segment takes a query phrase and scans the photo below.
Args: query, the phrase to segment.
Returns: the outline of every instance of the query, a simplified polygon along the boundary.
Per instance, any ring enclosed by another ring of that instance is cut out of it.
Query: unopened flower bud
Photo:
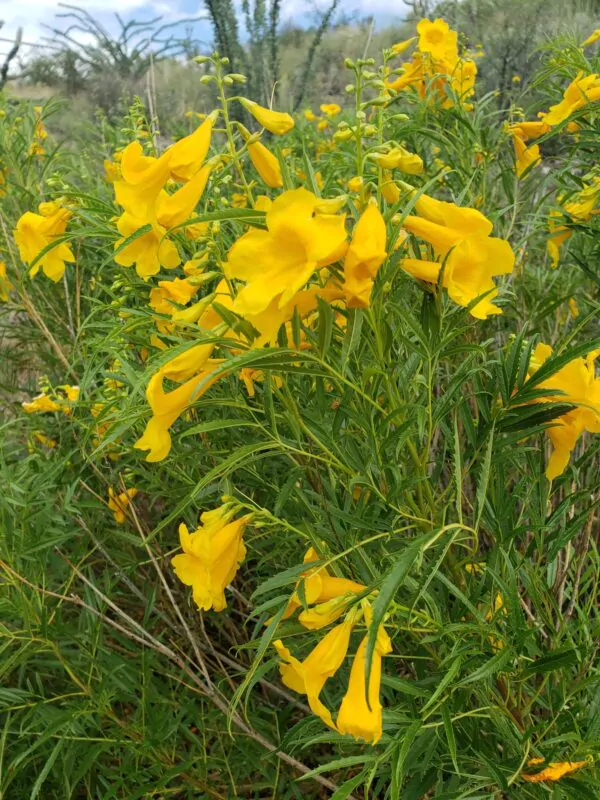
[[[388,102],[389,98],[383,96],[379,96],[362,104],[365,108],[370,106],[374,107],[378,107],[385,106]]]

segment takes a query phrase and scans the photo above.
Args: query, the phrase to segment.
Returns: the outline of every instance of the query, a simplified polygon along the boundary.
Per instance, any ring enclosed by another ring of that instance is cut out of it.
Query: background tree
[[[8,74],[11,62],[15,59],[19,51],[22,39],[22,28],[18,28],[14,43],[4,58],[4,60],[0,66],[0,90],[2,90],[6,84],[9,78],[9,74]],[[2,29],[4,22],[0,20],[0,29]]]

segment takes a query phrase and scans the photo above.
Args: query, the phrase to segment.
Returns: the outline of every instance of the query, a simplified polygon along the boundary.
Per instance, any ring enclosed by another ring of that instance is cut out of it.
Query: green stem
[[[226,136],[228,144],[229,152],[237,170],[239,177],[251,206],[254,207],[254,200],[252,192],[244,174],[235,143],[232,125],[229,114],[228,105],[230,101],[227,97],[225,92],[220,61],[215,58],[216,77],[219,99],[221,104]]]

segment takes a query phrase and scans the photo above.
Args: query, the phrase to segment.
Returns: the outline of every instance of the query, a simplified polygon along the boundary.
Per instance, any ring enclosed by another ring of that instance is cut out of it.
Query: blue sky
[[[74,4],[85,9],[110,29],[114,28],[114,11],[118,11],[126,20],[133,18],[143,21],[162,14],[167,22],[186,17],[205,15],[203,0],[73,0]],[[0,37],[12,38],[18,26],[23,26],[25,42],[40,43],[47,32],[43,25],[65,25],[54,17],[61,9],[57,0],[0,0],[0,19],[6,23],[0,31]],[[359,18],[373,14],[380,25],[401,19],[404,8],[401,0],[341,0],[340,10],[347,15],[356,14]],[[329,0],[282,0],[282,16],[284,21],[292,21],[304,25],[310,24],[314,17],[315,8],[322,9],[329,5]],[[209,42],[211,37],[210,25],[201,22],[196,25],[196,34],[199,39]],[[0,53],[4,53],[10,45],[0,41]],[[391,4],[395,9],[390,13]]]

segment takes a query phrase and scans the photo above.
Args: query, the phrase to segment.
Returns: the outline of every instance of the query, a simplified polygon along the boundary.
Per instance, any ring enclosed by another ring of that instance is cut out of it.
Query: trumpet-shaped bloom
[[[353,594],[357,592],[354,582],[339,578],[330,578],[329,581],[345,581],[346,585],[340,584],[336,589],[340,594],[328,600],[321,602],[300,612],[298,619],[301,625],[310,630],[317,630],[329,625],[343,615],[347,610]],[[342,588],[347,590],[342,592]]]
[[[446,288],[450,297],[458,304],[464,306],[470,305],[477,297],[486,294],[484,298],[470,309],[470,313],[477,318],[484,319],[489,315],[502,312],[491,301],[498,293],[492,277],[513,272],[515,260],[514,254],[507,241],[489,236],[493,226],[485,216],[475,209],[461,208],[423,195],[416,202],[415,208],[422,216],[408,216],[403,223],[406,230],[431,244],[438,259],[445,259],[442,285]],[[402,263],[403,268],[418,279],[431,283],[438,283],[442,264],[424,259],[405,258]]]
[[[564,121],[576,111],[591,103],[600,99],[600,77],[596,73],[585,76],[581,70],[575,78],[564,91],[562,100],[557,104],[551,106],[549,111],[544,115],[543,120],[548,126],[555,126]]]
[[[310,707],[314,714],[318,716],[330,727],[335,729],[331,713],[320,699],[321,692],[327,680],[337,672],[346,657],[353,625],[353,619],[350,615],[345,621],[330,630],[302,662],[295,658],[281,640],[277,640],[274,645],[283,662],[280,666],[282,681],[290,689],[306,696]]]
[[[197,131],[185,140],[181,140],[182,149],[166,151],[159,159],[144,155],[140,142],[133,142],[125,148],[120,158],[121,179],[114,182],[116,200],[125,210],[117,222],[117,228],[122,237],[115,244],[115,262],[123,266],[135,266],[140,277],[147,279],[160,271],[161,267],[170,269],[179,265],[180,257],[176,245],[166,238],[167,231],[184,223],[193,212],[206,186],[211,166],[201,167],[208,146],[201,152],[203,140],[211,132],[204,129],[201,137]],[[189,182],[170,195],[163,188],[172,172]],[[147,227],[147,231],[140,233],[141,229]]]
[[[168,158],[169,169],[172,176],[177,179],[183,181],[189,181],[201,167],[209,150],[213,127],[219,113],[214,110],[193,133],[172,145],[165,153]]]
[[[447,289],[449,297],[460,306],[467,306],[483,294],[487,295],[470,309],[470,314],[479,319],[486,319],[489,315],[502,313],[500,309],[491,302],[499,293],[492,278],[498,275],[511,273],[514,267],[514,254],[508,242],[491,237],[473,236],[462,240],[451,250],[445,262],[442,286]],[[431,283],[437,283],[442,263],[407,258],[402,261],[402,267],[416,278]]]
[[[178,578],[187,586],[191,586],[193,599],[199,609],[221,611],[226,607],[225,588],[231,583],[246,555],[246,548],[243,542],[243,532],[250,518],[250,514],[230,522],[233,511],[224,506],[201,515],[201,524],[198,529],[190,534],[186,525],[182,522],[179,527],[180,542],[183,553],[176,555],[171,561]]]
[[[448,92],[448,87],[457,95],[459,104],[468,111],[473,107],[467,101],[474,93],[477,66],[472,59],[459,58],[458,53],[457,33],[449,28],[446,22],[441,19],[433,21],[422,19],[417,26],[419,37],[418,49],[413,53],[412,60],[402,65],[402,73],[387,81],[388,88],[397,91],[413,88],[422,99],[437,99],[444,108],[451,108],[455,102]]]
[[[41,213],[25,212],[18,221],[14,233],[14,237],[23,261],[30,266],[30,275],[35,276],[41,268],[45,275],[53,281],[58,282],[62,277],[65,271],[66,263],[74,262],[75,258],[70,246],[65,242],[53,244],[65,233],[67,225],[71,217],[71,212],[61,206],[59,202],[41,203],[38,209]],[[39,257],[42,252],[46,247],[50,248],[43,256]]]
[[[115,244],[115,262],[122,266],[129,267],[134,265],[139,276],[146,280],[160,271],[161,267],[172,269],[178,266],[182,260],[175,244],[166,238],[167,230],[157,223],[148,222],[145,218],[138,218],[126,211],[117,220],[117,228],[122,237]],[[147,225],[151,225],[150,230],[134,238],[128,245],[124,243],[131,237]]]
[[[158,286],[152,289],[150,293],[150,304],[151,308],[159,313],[170,315],[177,310],[179,306],[185,306],[197,292],[200,287],[192,285],[189,280],[177,278],[171,281],[159,281]]]
[[[201,168],[186,184],[171,195],[163,191],[159,193],[156,204],[156,218],[159,224],[168,229],[173,228],[187,220],[193,212],[205,189],[211,169],[210,165]]]
[[[65,393],[68,403],[76,403],[79,398],[80,392],[80,387],[76,385],[74,386],[66,384],[58,387],[60,389]],[[65,408],[65,414],[73,413],[69,404]]]
[[[26,413],[49,413],[59,411],[68,416],[72,413],[72,404],[78,400],[80,390],[78,386],[63,385],[56,388],[63,391],[66,396],[64,398],[56,392],[57,401],[44,392],[37,396],[31,401],[22,403],[22,407]]]
[[[214,344],[201,344],[195,345],[171,359],[161,367],[159,371],[164,377],[177,382],[183,382],[203,371],[205,366],[210,358],[214,349]]]
[[[387,88],[397,91],[401,91],[410,87],[415,87],[421,96],[425,97],[425,72],[421,53],[414,53],[412,61],[404,63],[402,67],[403,74],[398,75],[387,81]]]
[[[308,606],[323,604],[333,600],[339,600],[344,599],[345,605],[352,599],[352,595],[359,594],[365,590],[366,586],[350,580],[330,575],[326,567],[310,567],[311,563],[320,560],[315,548],[311,547],[307,551],[304,557],[304,563],[308,565],[308,569],[302,574],[300,582],[302,583],[304,600]],[[300,614],[299,621],[312,630],[323,626],[317,623],[333,612],[332,606],[319,609],[318,605],[313,609],[308,609]],[[289,600],[282,619],[286,619],[293,615],[302,605],[297,586]],[[338,617],[331,617],[332,621]],[[329,624],[326,620],[323,625]]]
[[[146,461],[157,462],[166,458],[171,448],[170,428],[191,404],[209,389],[219,378],[213,374],[222,360],[213,360],[209,358],[213,346],[200,345],[173,359],[161,368],[151,377],[146,390],[146,398],[153,413],[142,436],[134,445],[135,449],[148,450]],[[196,373],[177,388],[169,392],[164,391],[163,383],[166,377],[176,380],[185,380],[192,371]]]
[[[266,310],[274,301],[278,310],[283,309],[303,287],[318,268],[332,262],[336,258],[346,238],[343,215],[319,214],[315,212],[318,201],[314,194],[304,189],[287,191],[276,199],[266,213],[267,231],[254,229],[244,234],[231,248],[224,270],[228,277],[245,281],[246,285],[239,293],[234,304],[234,310],[241,315],[249,318]]]
[[[386,229],[385,222],[377,206],[370,204],[361,216],[353,231],[352,240],[346,254],[344,264],[344,287],[347,297],[348,307],[368,307],[375,276],[379,268],[387,256],[386,249]]]
[[[34,431],[33,434],[34,439],[45,447],[49,449],[54,449],[58,446],[58,442],[51,438],[46,436],[43,432],[39,431]],[[30,447],[30,453],[32,450]]]
[[[114,182],[115,195],[118,203],[128,212],[135,216],[147,216],[169,175],[169,157],[168,152],[157,158],[145,155],[141,144],[136,140],[125,147],[121,154],[120,165],[121,179]]]
[[[587,761],[572,762],[568,761],[566,762],[550,762],[541,772],[533,774],[522,774],[521,777],[526,781],[531,783],[546,782],[552,782],[560,780],[564,776],[576,771],[587,765]],[[528,762],[528,766],[533,766],[544,762],[544,759],[532,759]]]
[[[521,121],[508,126],[508,131],[512,136],[517,136],[525,142],[531,139],[535,139],[547,133],[551,130],[551,126],[547,124],[544,120],[539,120],[535,121]]]
[[[372,662],[368,688],[368,704],[365,690],[366,682],[366,652],[368,637],[364,638],[360,644],[353,663],[347,692],[342,701],[336,724],[340,734],[349,734],[356,738],[375,744],[382,736],[382,708],[380,700],[381,668],[382,657],[393,651],[390,640],[382,625],[379,627]]]
[[[451,73],[450,78],[450,85],[452,89],[458,97],[460,104],[467,110],[471,110],[473,106],[466,101],[475,94],[475,82],[477,74],[477,64],[471,59],[459,59]],[[443,103],[443,107],[452,107],[453,101],[449,96]]]
[[[600,176],[595,176],[590,183],[572,197],[569,201],[564,203],[563,208],[564,215],[571,218],[577,223],[585,222],[591,219],[600,200]],[[552,210],[549,216],[548,225],[551,235],[547,243],[547,248],[554,268],[558,265],[560,258],[560,248],[565,241],[569,239],[572,234],[572,230],[561,223],[563,215],[559,210]]]
[[[572,452],[579,438],[584,431],[600,433],[600,378],[596,378],[594,362],[598,352],[592,352],[585,358],[574,359],[537,387],[547,390],[558,390],[561,394],[549,394],[547,401],[574,404],[574,408],[553,421],[547,433],[554,447],[547,465],[546,476],[550,481],[562,474],[567,466]],[[552,355],[552,348],[539,342],[534,352],[528,372],[532,375]]]
[[[444,257],[452,247],[456,246],[460,242],[469,236],[457,229],[425,219],[411,215],[409,215],[403,223],[404,229],[410,233],[423,239],[431,244],[437,257]]]
[[[130,502],[137,494],[138,490],[135,488],[130,488],[125,491],[120,493],[117,495],[112,487],[109,487],[109,494],[108,507],[113,512],[115,520],[118,524],[124,524],[126,520],[127,507],[129,506]]]
[[[280,135],[287,133],[294,127],[294,119],[287,113],[274,111],[270,109],[265,108],[254,102],[245,98],[240,98],[241,104],[248,110],[261,126],[273,134]]]
[[[31,401],[22,403],[23,410],[27,413],[46,413],[50,412],[63,411],[63,406],[51,398],[45,393],[41,393]]]
[[[116,253],[115,262],[123,266],[135,266],[139,276],[146,279],[159,272],[162,266],[168,269],[177,267],[181,261],[176,245],[167,238],[167,231],[181,224],[190,217],[206,186],[210,171],[210,166],[204,166],[186,184],[171,195],[160,188],[151,203],[145,202],[139,206],[139,214],[126,209],[117,222],[117,228],[122,237],[115,244]],[[150,225],[150,230],[139,235],[123,247],[128,238],[132,237],[144,227]]]
[[[380,190],[383,197],[389,205],[394,205],[399,202],[401,195],[400,191],[397,185],[393,180],[391,171],[383,170],[380,183]]]
[[[600,40],[600,28],[598,28],[593,31],[591,35],[585,39],[581,46],[583,48],[590,46],[594,44]]]
[[[381,167],[387,170],[398,169],[402,172],[409,174],[417,175],[423,173],[423,162],[420,156],[405,149],[404,147],[399,146],[391,149],[385,153],[375,153],[370,156]]]
[[[333,117],[337,115],[342,111],[341,107],[336,103],[330,103],[328,104],[321,104],[320,107],[321,112],[325,114],[326,116]]]
[[[254,382],[263,382],[265,378],[265,374],[263,370],[257,369],[250,367],[245,367],[240,370],[239,377],[244,384],[249,397],[253,398],[255,395],[255,391]],[[283,379],[279,376],[275,375],[272,379],[275,386],[279,389],[283,384]]]
[[[439,200],[422,193],[415,202],[415,211],[423,218],[438,225],[444,226],[460,234],[464,237],[474,234],[480,234],[484,236],[490,235],[493,229],[492,223],[478,210],[470,207],[460,207],[453,203]]]
[[[436,61],[441,61],[453,66],[458,57],[457,33],[451,29],[443,19],[439,18],[432,22],[428,19],[422,19],[417,26],[417,32],[419,36],[418,49],[423,53],[428,53]]]
[[[283,182],[281,168],[278,160],[261,142],[257,141],[248,145],[248,153],[253,165],[265,184],[271,188],[282,188]]]
[[[393,44],[391,48],[392,52],[396,55],[400,55],[412,45],[415,41],[417,37],[412,37],[408,39],[394,44]]]
[[[532,167],[541,162],[541,157],[539,145],[533,144],[528,146],[520,136],[516,135],[512,137],[515,155],[515,168],[517,176],[520,178]]]

